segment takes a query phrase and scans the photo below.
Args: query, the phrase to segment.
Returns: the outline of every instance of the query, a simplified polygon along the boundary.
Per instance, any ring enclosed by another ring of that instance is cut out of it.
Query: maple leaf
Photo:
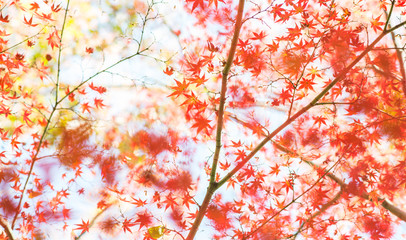
[[[223,170],[227,170],[231,165],[232,164],[226,161],[225,163],[220,162],[219,165],[220,163],[220,169]]]
[[[277,18],[275,17],[280,17],[284,14],[282,13],[286,10],[283,8],[282,9],[282,4],[275,4],[272,8],[271,14],[272,12],[274,16],[274,20]]]
[[[300,83],[298,90],[299,88],[299,90],[304,89],[305,91],[310,90],[314,91],[313,86],[316,83],[312,80],[314,79],[303,78],[301,82]]]
[[[188,194],[184,194],[182,198],[182,205],[185,206],[189,209],[189,204],[194,204],[195,202],[193,201],[193,197],[192,197]]]
[[[246,156],[246,152],[243,150],[237,150],[237,153],[234,154],[237,156],[236,161],[241,160],[243,160]]]
[[[140,225],[139,229],[141,229],[143,227],[148,227],[152,222],[152,217],[149,213],[145,212],[143,213],[137,213],[137,219],[138,220],[134,221]]]
[[[86,47],[85,49],[86,53],[91,54],[95,51],[94,50],[92,47]]]
[[[307,74],[310,75],[312,78],[313,80],[316,76],[321,78],[321,76],[318,69],[313,67],[313,65],[310,69],[310,72]]]
[[[204,1],[202,0],[187,0],[187,2],[193,2],[192,11],[193,12],[195,8],[196,8],[200,5],[203,10],[204,8]]]
[[[5,23],[9,22],[8,15],[4,16],[3,17],[2,13],[0,13],[0,21]]]
[[[134,206],[138,207],[141,207],[146,205],[147,203],[147,202],[145,199],[144,201],[140,199],[137,199],[133,197],[130,197],[135,201],[129,203],[136,205]]]
[[[93,83],[93,82],[89,84],[89,87],[93,90],[101,94],[105,93],[107,91],[105,87],[101,86],[94,86]]]
[[[100,109],[106,106],[106,105],[103,104],[103,100],[98,98],[95,98],[94,101],[94,103],[97,109]]]
[[[292,183],[291,179],[286,179],[283,183],[282,185],[285,189],[288,194],[289,190],[293,190],[293,181]]]
[[[176,99],[178,97],[186,91],[189,85],[189,83],[186,83],[184,79],[183,82],[177,81],[175,78],[175,81],[177,85],[178,86],[171,87],[169,87],[175,91],[169,95],[168,96],[168,97],[173,96],[175,96]]]
[[[89,231],[90,226],[89,219],[86,223],[83,219],[81,224],[76,224],[74,225],[79,226],[73,230],[82,230],[80,234],[82,234],[86,232],[90,232]]]
[[[28,110],[24,111],[23,117],[23,120],[29,127],[32,122],[33,124],[33,121],[29,119],[29,115],[31,114],[31,111]]]
[[[137,224],[134,222],[132,222],[132,219],[127,219],[126,217],[122,223],[122,227],[124,231],[124,233],[127,231],[131,233],[132,233],[131,229],[129,228],[134,226]]]
[[[51,7],[51,10],[56,13],[57,11],[58,13],[61,9],[61,5],[60,7],[61,4],[55,5],[55,3],[53,3]]]
[[[211,42],[209,41],[207,42],[208,46],[208,50],[211,52],[215,52],[219,51],[219,48],[214,46],[215,45]]]
[[[270,172],[271,174],[275,174],[277,176],[279,174],[280,170],[279,166],[277,163],[275,166],[271,167],[271,171]]]
[[[281,102],[283,103],[281,104],[285,104],[285,101],[289,101],[290,103],[290,97],[291,99],[292,95],[290,91],[290,90],[283,89],[279,96],[279,99],[277,99]]]
[[[197,133],[198,135],[200,131],[205,130],[206,133],[208,133],[208,131],[211,127],[210,124],[211,120],[209,120],[201,116],[199,116],[193,120],[196,122],[192,125],[192,128],[197,128]]]
[[[85,113],[87,111],[89,114],[90,112],[91,106],[90,108],[89,103],[84,103],[81,105],[82,111],[82,113]]]
[[[166,205],[165,209],[166,211],[168,207],[171,207],[173,210],[177,204],[174,197],[173,198],[172,193],[170,193],[165,197],[165,201],[163,201]]]
[[[64,207],[63,208],[62,213],[64,220],[70,219],[70,212],[71,210]]]
[[[253,32],[254,37],[253,37],[250,39],[257,40],[261,40],[266,37],[266,33],[263,31],[262,31],[259,33]]]
[[[326,120],[328,119],[322,116],[313,116],[314,124],[318,124],[319,129],[321,125],[321,124],[326,125]]]
[[[165,74],[169,76],[171,76],[173,74],[174,70],[174,69],[168,66],[167,66],[165,70],[163,71],[164,73]]]
[[[382,22],[379,22],[379,20],[381,16],[381,15],[379,16],[375,18],[374,17],[372,21],[369,22],[371,22],[371,26],[375,33],[378,31],[376,30],[382,30],[382,29],[381,25],[382,26],[386,23]]]
[[[249,40],[251,39],[246,39],[248,40],[244,41],[240,39],[238,39],[238,46],[242,48],[247,48],[245,47],[249,46]]]
[[[34,24],[32,23],[33,19],[33,17],[31,17],[28,21],[25,17],[24,15],[24,23],[32,27],[34,27],[40,24]]]
[[[55,47],[59,47],[60,43],[60,36],[59,38],[58,33],[56,29],[55,31],[50,34],[49,35],[47,39],[48,40],[48,44],[50,45],[52,49]]]
[[[75,94],[74,93],[70,91],[69,87],[65,90],[65,94],[68,95],[69,94],[68,98],[70,102],[73,102],[75,99]]]
[[[224,4],[224,0],[209,0],[209,7],[213,2],[217,10],[218,6],[218,2],[223,2]]]
[[[17,138],[12,138],[11,143],[13,149],[16,148],[18,148],[18,146],[16,146],[22,142],[17,141]]]
[[[30,4],[31,6],[30,10],[36,11],[40,8],[38,4],[38,3],[35,2]]]

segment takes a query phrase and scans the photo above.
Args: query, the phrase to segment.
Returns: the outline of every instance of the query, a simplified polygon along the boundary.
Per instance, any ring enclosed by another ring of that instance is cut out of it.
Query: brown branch
[[[1,216],[0,217],[0,226],[2,226],[7,236],[8,240],[13,240],[15,239],[12,233],[12,230],[8,223],[8,221]]]
[[[221,148],[221,137],[223,125],[224,111],[226,97],[228,74],[229,74],[236,50],[238,42],[239,34],[241,29],[244,7],[245,0],[239,0],[238,11],[236,18],[235,28],[229,52],[228,57],[226,63],[222,72],[222,81],[220,99],[219,109],[217,115],[216,145],[210,176],[209,186],[202,204],[201,205],[191,229],[190,230],[186,239],[189,240],[193,240],[204,217],[212,197],[214,193],[218,188],[217,183],[215,180],[216,173],[220,150]]]
[[[220,100],[217,123],[216,140],[216,147],[214,155],[213,160],[212,168],[210,176],[210,181],[213,182],[215,181],[216,170],[218,161],[219,159],[219,155],[221,147],[221,136],[223,124],[224,109],[226,98],[227,85],[228,75],[230,71],[231,65],[232,65],[238,42],[239,35],[242,24],[242,19],[244,7],[244,0],[240,0],[239,4],[238,11],[234,33],[230,48],[228,57],[224,68],[222,72],[222,80]]]
[[[379,197],[377,201],[381,202],[381,206],[386,209],[394,215],[398,217],[400,219],[406,222],[406,211],[403,210],[394,205],[392,202],[384,198]],[[316,170],[320,168],[318,165],[308,160],[304,157],[274,141],[272,141],[276,148],[284,152],[293,156],[299,157],[306,163],[311,166]],[[347,185],[343,180],[331,173],[327,173],[327,177],[328,177],[338,184],[339,184],[342,189],[346,189]],[[373,198],[366,193],[362,193],[355,195],[357,196],[370,201],[373,201]]]

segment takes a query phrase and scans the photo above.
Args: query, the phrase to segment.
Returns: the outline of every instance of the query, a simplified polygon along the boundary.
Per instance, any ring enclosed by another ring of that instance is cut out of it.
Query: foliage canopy
[[[54,239],[58,238],[87,239],[208,239],[399,239],[405,237],[406,205],[406,74],[405,67],[406,1],[402,0],[267,0],[193,0],[179,1],[138,0],[96,1],[0,0],[0,239]]]

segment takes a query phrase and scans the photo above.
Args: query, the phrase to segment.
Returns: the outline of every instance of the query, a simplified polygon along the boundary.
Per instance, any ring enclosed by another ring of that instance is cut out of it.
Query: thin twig
[[[291,205],[296,202],[296,201],[307,193],[311,190],[326,176],[330,173],[332,169],[336,167],[341,161],[343,157],[343,154],[329,169],[325,171],[323,175],[318,178],[316,182],[315,182],[308,188],[298,196],[295,198],[289,203],[282,208],[277,212],[267,219],[254,230],[247,235],[243,237],[243,240],[249,239],[252,236],[258,231],[267,225],[268,223]]]
[[[33,157],[31,162],[29,171],[25,182],[23,188],[16,210],[16,212],[13,218],[11,226],[13,230],[14,229],[16,221],[18,217],[21,210],[21,206],[27,189],[28,183],[32,174],[36,160],[41,148],[50,123],[53,116],[56,111],[56,108],[58,104],[57,97],[57,96],[56,97],[55,104],[47,120],[47,123],[43,131],[34,156]],[[60,44],[59,49],[63,48],[62,47],[62,38],[64,27],[66,23],[66,18],[70,0],[67,1],[67,2],[63,24],[61,32]],[[57,75],[59,75],[59,71],[60,65],[58,65],[58,71]],[[56,91],[56,95],[57,95],[58,92],[59,91]]]
[[[32,38],[36,37],[37,36],[47,27],[49,26],[47,25],[45,26],[37,33],[31,36],[30,36],[19,42],[1,51],[0,50],[0,54],[5,52],[15,47],[16,47],[29,40]]]
[[[329,201],[322,206],[319,211],[318,211],[310,216],[307,220],[302,223],[296,233],[294,234],[290,237],[288,238],[296,239],[296,238],[301,232],[306,224],[311,221],[319,215],[323,213],[340,199],[343,192],[343,191],[342,187],[339,192],[334,196],[334,198]]]
[[[406,222],[406,211],[403,210],[394,205],[393,203],[386,199],[381,197],[378,197],[378,201],[381,202],[381,206],[386,209],[394,215],[398,217],[400,219]],[[276,148],[284,152],[293,156],[300,157],[302,161],[303,161],[314,168],[315,170],[320,169],[320,167],[316,164],[295,152],[280,144],[274,141],[272,141]],[[338,184],[339,184],[342,189],[346,189],[347,185],[344,181],[335,175],[330,172],[327,174],[327,178],[328,177]],[[357,196],[370,201],[371,201],[375,200],[368,194],[364,192],[365,193],[360,193],[355,195]]]

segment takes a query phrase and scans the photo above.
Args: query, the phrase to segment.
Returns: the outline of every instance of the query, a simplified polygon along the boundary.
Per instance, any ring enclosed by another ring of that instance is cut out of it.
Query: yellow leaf
[[[163,226],[154,226],[156,227],[152,227],[148,229],[148,232],[150,236],[154,239],[157,239],[163,236],[164,235],[165,227]]]

